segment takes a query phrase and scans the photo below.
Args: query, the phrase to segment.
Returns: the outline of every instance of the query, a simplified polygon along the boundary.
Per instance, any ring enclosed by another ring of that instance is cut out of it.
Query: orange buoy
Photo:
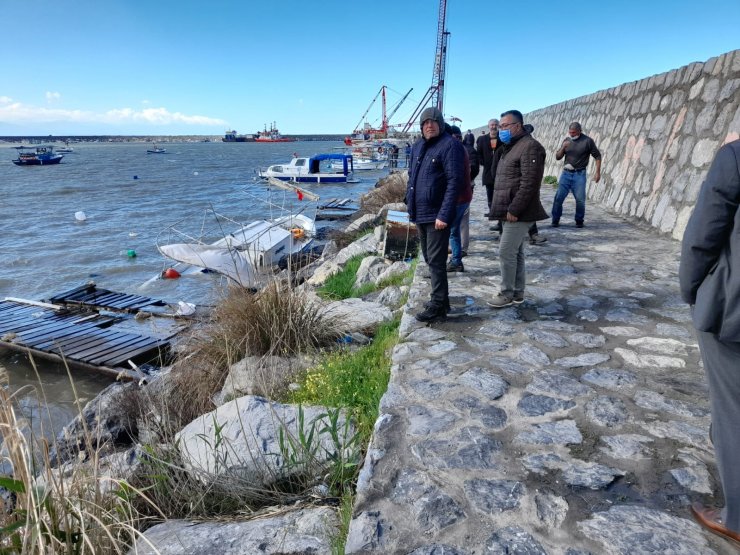
[[[180,273],[176,270],[173,268],[169,268],[162,272],[162,277],[166,279],[175,279],[180,277]]]

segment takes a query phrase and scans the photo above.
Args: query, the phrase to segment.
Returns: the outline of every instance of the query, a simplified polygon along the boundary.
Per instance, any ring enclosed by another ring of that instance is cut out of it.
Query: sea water
[[[327,152],[342,146],[340,142],[304,142],[282,143],[160,143],[166,154],[147,154],[147,143],[78,143],[59,165],[20,167],[11,163],[17,151],[0,147],[0,299],[7,297],[41,300],[92,281],[102,288],[153,297],[173,303],[184,301],[202,305],[214,304],[224,281],[213,274],[171,280],[153,279],[169,266],[155,246],[173,237],[167,230],[172,226],[196,234],[205,225],[213,228],[212,210],[241,223],[271,216],[266,200],[300,211],[306,201],[299,201],[294,193],[269,192],[266,183],[255,176],[258,169],[276,163],[287,163],[293,155],[306,156]],[[27,384],[37,386],[40,377],[51,413],[52,427],[64,425],[77,411],[65,367],[37,360],[38,376],[25,356],[0,350],[0,363],[9,373],[12,390]],[[387,172],[358,172],[359,184],[305,184],[323,200],[348,197],[357,200]],[[85,372],[74,371],[75,386],[82,400],[90,399],[111,381]],[[36,402],[29,400],[25,404],[32,409]]]

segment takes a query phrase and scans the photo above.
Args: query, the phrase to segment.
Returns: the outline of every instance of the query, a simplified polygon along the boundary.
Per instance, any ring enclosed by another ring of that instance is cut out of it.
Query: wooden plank
[[[117,334],[114,338],[111,334],[100,337],[100,341],[81,346],[68,354],[68,356],[83,360],[87,360],[99,354],[114,351],[118,349],[123,348],[129,345],[135,345],[143,339],[151,340],[152,338],[127,334]]]
[[[84,324],[80,326],[71,326],[67,328],[35,337],[29,342],[34,344],[36,348],[42,349],[47,347],[60,339],[85,332],[96,332],[96,330],[103,331],[95,325],[91,324]]]
[[[49,323],[57,323],[61,320],[51,315],[48,317],[41,318],[27,317],[19,317],[4,321],[0,325],[0,333],[13,332],[18,332],[19,330],[28,329],[37,326],[43,326]]]
[[[40,336],[47,335],[57,330],[62,330],[67,328],[75,323],[68,321],[47,321],[42,323],[36,322],[37,323],[19,324],[8,332],[12,332],[11,331],[26,342],[30,339]]]
[[[71,336],[52,342],[47,349],[52,350],[60,350],[65,353],[65,356],[74,357],[75,353],[83,350],[92,348],[103,343],[107,343],[124,335],[127,335],[122,332],[115,332],[115,335],[96,333],[82,333],[77,335]]]
[[[126,355],[116,358],[102,359],[96,359],[100,364],[104,364],[108,366],[117,366],[122,364],[129,360],[132,360],[149,352],[157,351],[160,356],[165,354],[168,349],[169,343],[157,342],[150,347],[143,347],[136,351],[128,353]]]
[[[57,330],[61,331],[65,328],[84,329],[88,327],[98,327],[107,320],[96,317],[92,318],[88,315],[78,314],[61,319],[49,319],[45,321],[43,325],[40,325],[35,328],[30,328],[22,331],[23,338],[30,339],[50,334]]]
[[[152,338],[139,338],[139,340],[123,345],[115,349],[96,353],[90,356],[85,356],[79,355],[79,358],[87,361],[93,364],[101,364],[108,365],[108,361],[117,360],[119,364],[136,356],[136,353],[145,352],[159,346],[160,342]]]

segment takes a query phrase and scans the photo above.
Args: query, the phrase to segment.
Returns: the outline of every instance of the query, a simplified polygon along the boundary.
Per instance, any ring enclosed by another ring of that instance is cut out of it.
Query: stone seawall
[[[724,143],[740,138],[740,50],[735,50],[701,63],[696,62],[677,69],[546,107],[525,115],[525,121],[535,126],[534,134],[548,152],[545,174],[559,176],[563,161],[556,161],[554,155],[565,137],[570,122],[577,121],[582,124],[584,132],[595,140],[603,155],[602,179],[598,185],[589,180],[588,196],[615,213],[647,222],[662,232],[681,239],[699,189],[717,150]],[[593,176],[593,162],[589,169],[589,177]]]

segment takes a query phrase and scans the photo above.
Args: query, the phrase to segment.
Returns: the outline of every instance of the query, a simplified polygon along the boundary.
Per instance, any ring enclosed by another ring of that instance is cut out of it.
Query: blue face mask
[[[511,133],[509,129],[498,130],[498,135],[500,140],[505,144],[509,144],[511,140]]]

